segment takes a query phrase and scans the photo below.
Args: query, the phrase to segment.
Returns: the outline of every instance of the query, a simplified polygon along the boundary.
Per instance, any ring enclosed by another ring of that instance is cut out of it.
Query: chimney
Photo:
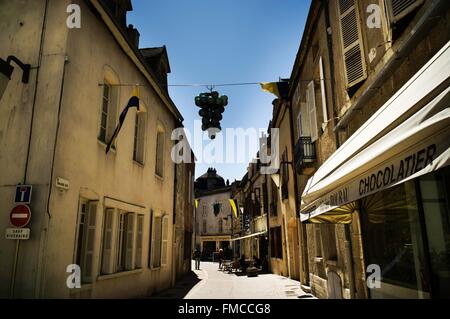
[[[137,48],[139,48],[139,44],[140,34],[136,28],[131,24],[130,24],[127,29],[127,34],[129,38],[133,45]]]

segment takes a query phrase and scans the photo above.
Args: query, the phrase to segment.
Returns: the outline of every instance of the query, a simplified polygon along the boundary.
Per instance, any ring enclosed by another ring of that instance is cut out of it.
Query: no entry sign
[[[26,205],[17,205],[11,212],[10,217],[10,221],[12,225],[18,228],[22,228],[26,226],[27,226],[30,221],[31,217],[31,212],[30,208]]]

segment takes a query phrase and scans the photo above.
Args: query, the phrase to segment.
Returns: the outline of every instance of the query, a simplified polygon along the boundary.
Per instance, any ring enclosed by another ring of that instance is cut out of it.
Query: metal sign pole
[[[11,280],[10,293],[10,297],[11,299],[14,298],[14,294],[15,282],[16,273],[18,258],[20,242],[20,240],[16,240],[15,256],[14,259],[12,276]]]

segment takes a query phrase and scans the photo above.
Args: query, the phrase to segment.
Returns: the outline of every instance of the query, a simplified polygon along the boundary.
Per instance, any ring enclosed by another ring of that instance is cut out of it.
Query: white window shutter
[[[400,20],[405,17],[410,13],[423,4],[424,0],[386,0],[386,5],[390,20],[392,23],[396,23]]]
[[[137,226],[136,243],[136,247],[135,264],[136,268],[142,268],[142,254],[143,234],[143,230],[144,216],[142,215],[138,215],[137,220]]]
[[[310,136],[310,128],[309,113],[308,104],[306,103],[301,103],[300,109],[302,114],[301,121],[302,129],[301,127],[302,136]]]
[[[130,213],[126,216],[127,220],[126,239],[126,256],[125,267],[127,270],[131,270],[134,268],[133,261],[134,238],[134,229],[135,225],[134,223],[135,217],[134,219],[135,215],[136,214]]]
[[[317,112],[316,108],[315,95],[314,81],[312,81],[308,84],[307,89],[306,100],[308,107],[309,118],[310,126],[310,130],[311,138],[313,142],[317,140],[318,138]]]
[[[161,217],[155,217],[154,220],[153,224],[152,241],[152,268],[157,268],[161,266],[161,230]]]
[[[303,128],[302,121],[302,114],[300,111],[297,118],[297,130],[298,134],[297,138],[300,139],[303,135],[303,131],[302,133]]]
[[[105,210],[104,233],[102,255],[102,274],[110,274],[113,272],[112,265],[112,255],[113,233],[113,227],[114,209],[109,208]]]
[[[359,83],[367,78],[367,70],[364,53],[364,47],[363,45],[358,4],[356,0],[339,0],[339,12],[341,31],[341,41],[347,86],[349,88]]]
[[[167,216],[165,216],[162,221],[162,234],[161,253],[161,265],[167,265],[168,236],[168,225],[169,225]]]
[[[92,201],[89,205],[89,209],[87,219],[87,227],[84,251],[83,265],[81,265],[82,269],[82,281],[88,283],[92,282],[93,274],[93,263],[95,244],[96,217],[97,209],[97,203]]]

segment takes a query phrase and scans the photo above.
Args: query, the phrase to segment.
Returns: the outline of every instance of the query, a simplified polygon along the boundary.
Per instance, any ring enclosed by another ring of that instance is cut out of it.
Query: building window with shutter
[[[277,227],[275,227],[270,229],[270,237],[271,253],[271,257],[274,258],[281,259],[283,258],[282,249],[282,241],[281,230],[281,226]]]
[[[316,102],[315,95],[315,88],[314,81],[312,81],[307,85],[306,96],[306,102],[309,121],[309,129],[311,136],[312,143],[318,139],[318,131]]]
[[[117,272],[125,271],[134,269],[133,258],[134,240],[135,214],[131,213],[119,212],[118,233],[118,249],[116,266]]]
[[[354,0],[338,0],[338,5],[341,35],[341,47],[343,54],[344,71],[346,80],[347,88],[350,88],[361,82],[367,78],[367,69],[364,52],[365,52],[363,44],[358,1]]]
[[[135,124],[134,136],[133,159],[136,162],[140,164],[144,164],[145,148],[145,143],[146,121],[146,113],[136,113]]]
[[[101,273],[105,275],[108,274],[112,274],[114,271],[113,266],[111,261],[113,254],[114,222],[115,210],[111,208],[106,208],[104,216],[103,233],[102,253],[101,268]]]
[[[103,84],[102,102],[101,107],[100,126],[98,138],[100,142],[107,144],[110,140],[114,132],[116,124],[117,119],[118,103],[118,91],[117,87],[112,85],[108,83]]]
[[[281,168],[282,178],[281,185],[282,199],[285,200],[289,198],[289,165],[288,161],[287,148],[283,153],[281,158],[282,162]]]
[[[395,24],[413,12],[423,4],[425,0],[386,0],[387,11],[391,24]]]
[[[162,217],[160,216],[155,216],[154,219],[153,223],[152,238],[152,268],[159,268],[161,265],[161,252],[162,230]]]
[[[136,241],[135,264],[135,268],[142,268],[142,263],[143,243],[143,235],[144,219],[144,215],[137,215],[136,237]]]
[[[169,224],[169,220],[168,216],[164,216],[162,220],[162,231],[161,250],[161,266],[166,266],[168,262],[168,240]]]
[[[80,266],[82,274],[81,279],[82,283],[92,283],[94,275],[93,259],[95,247],[96,220],[97,202],[91,202],[84,199],[80,199],[77,230],[77,235],[76,254],[75,258],[76,264]]]
[[[158,129],[157,133],[156,144],[156,160],[155,171],[156,175],[162,178],[163,177],[164,159],[164,144],[165,134],[163,130],[159,129]]]

